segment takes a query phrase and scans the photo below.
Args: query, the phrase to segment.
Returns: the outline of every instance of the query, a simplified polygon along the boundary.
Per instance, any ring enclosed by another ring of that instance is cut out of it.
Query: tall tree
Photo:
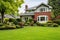
[[[60,0],[48,0],[49,2],[49,6],[50,4],[53,8],[53,12],[55,16],[55,17],[59,15],[60,15]]]
[[[18,7],[21,7],[21,4],[25,2],[22,0],[0,0],[0,11],[2,18],[2,22],[3,24],[4,14],[7,14],[5,13],[9,14],[14,13],[14,14],[18,12]]]

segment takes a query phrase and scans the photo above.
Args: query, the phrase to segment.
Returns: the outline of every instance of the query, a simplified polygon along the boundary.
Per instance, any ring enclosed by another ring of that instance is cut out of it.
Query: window
[[[39,22],[39,18],[38,16],[38,20]]]
[[[46,16],[38,16],[37,21],[48,21],[48,17]]]
[[[45,21],[45,17],[41,17],[41,21]]]
[[[40,11],[43,12],[45,11],[45,8],[41,8]]]

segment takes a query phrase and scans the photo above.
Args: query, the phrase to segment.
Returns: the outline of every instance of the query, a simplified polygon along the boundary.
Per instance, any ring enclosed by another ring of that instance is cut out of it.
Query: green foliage
[[[19,18],[17,19],[16,20],[16,21],[21,22],[23,21],[21,20],[23,19]]]
[[[34,22],[33,19],[29,18],[31,19],[29,19],[25,22],[25,26],[33,26]]]
[[[7,22],[5,23],[9,22],[9,18],[4,18],[4,22]]]
[[[46,26],[51,27],[58,27],[59,25],[58,26],[58,21],[54,20],[52,21],[48,21],[46,24]]]
[[[23,21],[19,18],[17,19],[9,18],[9,22],[13,22],[16,26],[17,25],[21,22]]]
[[[3,7],[6,13],[16,13],[18,10],[18,6],[19,8],[24,1],[22,0],[0,0],[0,9],[2,12]]]
[[[25,22],[20,22],[19,24],[22,29],[25,24]]]
[[[46,27],[46,23],[40,23],[40,26],[45,27]]]
[[[16,26],[18,23],[18,21],[16,19],[10,18],[9,17],[9,22],[13,22]]]
[[[0,22],[1,24],[1,20],[0,18]]]
[[[15,24],[14,24],[11,22],[6,22],[8,23],[0,24],[0,29],[15,29],[16,28]]]
[[[53,23],[47,23],[46,26],[48,27],[52,27]]]
[[[38,22],[35,23],[39,26],[40,26],[40,23]]]
[[[42,23],[36,22],[37,26],[44,26],[42,27],[46,26],[46,23]]]
[[[0,23],[0,26],[3,26],[3,23]]]
[[[13,29],[17,27],[12,23],[14,22],[9,22],[6,24],[4,24],[5,28],[8,29]]]
[[[53,26],[54,27],[58,27],[59,25],[57,23],[53,23],[52,27]]]
[[[9,18],[9,22],[12,22],[16,19],[11,18]]]
[[[8,13],[6,14],[17,14],[18,12],[18,8],[22,6],[20,5],[25,2],[22,0],[0,0],[0,12],[2,16],[2,22],[3,24],[4,14]]]
[[[30,26],[34,26],[34,22],[33,20],[30,24]]]
[[[20,28],[20,25],[16,25],[16,28]]]
[[[60,19],[57,19],[53,20],[53,22],[59,24],[60,26]]]
[[[29,26],[29,24],[27,23],[25,23],[24,26]]]
[[[53,14],[54,12],[55,17],[59,15],[60,15],[60,0],[49,0],[49,6],[50,4],[53,8]]]
[[[46,23],[54,23],[52,22],[54,21],[50,20]]]
[[[24,24],[25,26],[29,26],[30,23],[28,22]]]
[[[34,19],[29,19],[29,22],[32,22],[33,20]]]
[[[15,25],[11,26],[12,25],[5,25],[5,29],[15,29],[17,27]]]

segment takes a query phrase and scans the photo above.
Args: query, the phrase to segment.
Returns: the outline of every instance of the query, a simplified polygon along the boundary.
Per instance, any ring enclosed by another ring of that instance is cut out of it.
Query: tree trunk
[[[1,21],[3,24],[4,20],[3,22],[4,18],[4,12],[2,12],[1,15]]]
[[[5,8],[2,8],[1,15],[1,22],[4,23],[4,22],[3,19],[4,21],[4,16]]]

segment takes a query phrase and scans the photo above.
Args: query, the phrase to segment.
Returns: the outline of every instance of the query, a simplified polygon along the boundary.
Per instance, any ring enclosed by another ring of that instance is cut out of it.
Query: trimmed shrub
[[[53,21],[49,20],[51,21],[46,22],[49,23],[53,23]]]
[[[29,19],[29,22],[32,22],[33,20],[34,19]]]
[[[8,29],[15,29],[17,27],[14,25],[6,25],[5,28]]]
[[[33,26],[34,25],[34,21],[33,20],[30,24],[30,26]]]
[[[40,23],[40,27],[41,26],[45,27],[47,25],[43,23]]]
[[[0,23],[0,26],[3,26],[3,23]]]
[[[18,20],[11,18],[10,17],[9,22],[13,22],[16,26],[17,25],[19,24]]]
[[[5,24],[5,28],[8,29],[15,29],[16,28],[15,24],[12,23],[14,22],[7,22],[9,23]]]
[[[1,20],[0,18],[0,22],[1,24]]]
[[[30,23],[28,20],[27,24],[29,25]]]
[[[0,26],[0,30],[1,30],[5,29],[5,26]]]
[[[51,20],[47,22],[46,25],[46,26],[51,27],[53,27],[53,20],[52,22]]]
[[[57,23],[53,23],[52,27],[53,26],[54,27],[58,27],[59,25]]]
[[[37,24],[36,22],[37,26],[46,26],[46,24],[45,23],[41,23],[37,22]]]
[[[40,26],[40,23],[38,22],[36,22],[37,26]]]
[[[56,23],[47,23],[46,26],[51,27],[57,27],[60,26]]]
[[[25,23],[24,22],[20,22],[19,24],[21,29],[22,27],[23,29],[23,27]]]
[[[16,20],[15,20],[12,22],[16,25],[18,25],[20,23]]]
[[[57,20],[53,20],[53,22],[59,24],[60,26],[60,19],[55,19]]]
[[[4,29],[5,27],[2,22],[1,24],[0,22],[0,30]]]
[[[29,24],[25,23],[24,26],[29,26]]]
[[[4,23],[5,23],[9,22],[9,18],[4,18]]]
[[[34,22],[34,26],[37,26],[36,22],[35,24]]]
[[[20,26],[18,25],[16,25],[16,28],[20,28]]]
[[[51,27],[52,27],[53,23],[47,23],[46,26]]]
[[[11,18],[9,18],[9,22],[14,22],[15,19]]]
[[[19,18],[17,19],[16,20],[16,21],[21,22],[23,21],[21,20],[23,19]]]

